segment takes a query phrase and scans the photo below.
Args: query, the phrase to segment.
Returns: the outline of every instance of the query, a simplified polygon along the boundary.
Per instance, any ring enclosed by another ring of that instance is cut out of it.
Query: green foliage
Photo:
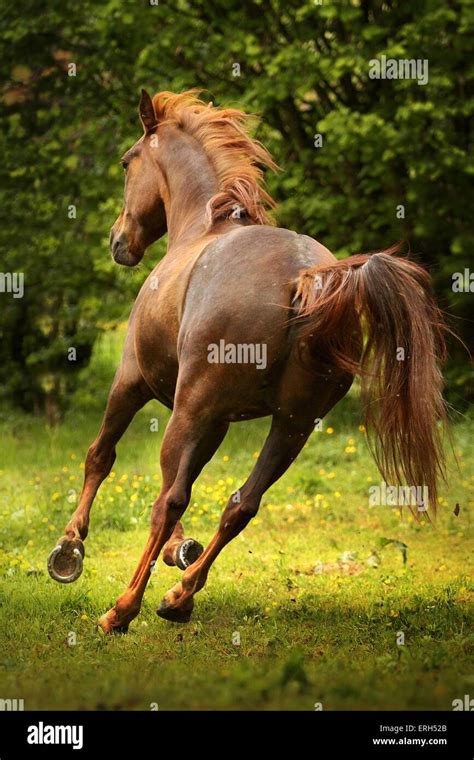
[[[137,286],[137,278],[118,274],[106,253],[108,232],[122,199],[119,155],[139,137],[136,109],[139,88],[180,90],[190,87],[206,88],[217,103],[235,103],[262,116],[257,136],[268,146],[284,171],[267,181],[278,202],[277,223],[314,236],[339,255],[384,248],[400,240],[430,269],[441,306],[453,314],[452,327],[467,341],[472,293],[453,293],[451,276],[469,266],[474,241],[471,221],[473,162],[472,151],[473,69],[470,52],[474,18],[471,0],[458,0],[442,5],[435,0],[414,3],[359,0],[320,4],[293,0],[201,0],[152,3],[111,0],[76,3],[51,0],[46,14],[39,0],[30,0],[3,10],[0,58],[7,75],[0,108],[1,179],[0,238],[3,271],[24,271],[26,298],[14,300],[3,294],[0,324],[0,377],[7,395],[26,408],[42,407],[48,395],[64,400],[77,386],[80,366],[87,364],[96,335],[125,315]],[[370,79],[369,61],[380,56],[429,60],[429,82],[423,86],[413,79]],[[448,373],[450,397],[457,406],[468,394],[472,373],[466,369],[466,355],[455,341]],[[66,356],[68,346],[78,346],[78,360],[72,367]],[[77,206],[77,219],[67,218],[70,204]],[[70,62],[77,65],[77,76],[67,76]],[[404,219],[396,216],[399,205],[406,207]],[[314,147],[317,134],[322,136],[322,147]]]
[[[4,87],[0,113],[0,143],[2,148],[0,215],[0,240],[3,272],[18,272],[24,276],[24,298],[15,298],[3,292],[0,325],[0,381],[3,395],[28,411],[46,412],[51,421],[56,420],[69,396],[76,388],[81,369],[88,363],[96,337],[127,315],[136,287],[136,280],[120,276],[107,251],[108,231],[121,202],[121,171],[117,161],[121,152],[113,137],[124,125],[117,102],[115,120],[103,91],[107,73],[103,69],[91,26],[93,13],[72,2],[66,14],[63,2],[50,3],[46,15],[35,1],[19,7],[9,6],[0,55],[10,74]],[[77,65],[77,77],[67,75],[71,61]]]

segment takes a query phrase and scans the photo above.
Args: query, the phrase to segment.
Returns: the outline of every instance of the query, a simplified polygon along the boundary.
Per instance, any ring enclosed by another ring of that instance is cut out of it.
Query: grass
[[[46,557],[65,526],[81,485],[84,455],[101,419],[97,410],[83,415],[80,397],[63,425],[52,431],[39,420],[5,413],[1,423],[0,520],[0,698],[24,698],[26,709],[237,709],[313,709],[318,702],[325,709],[451,709],[451,702],[474,690],[472,616],[472,514],[474,483],[472,422],[465,421],[453,429],[459,469],[451,461],[449,487],[443,488],[436,526],[416,522],[408,512],[369,504],[368,488],[381,482],[367,449],[353,398],[345,401],[313,436],[292,468],[265,496],[258,517],[226,548],[211,571],[206,588],[198,594],[192,622],[185,626],[168,623],[154,614],[163,594],[179,579],[180,571],[160,563],[148,587],[143,608],[127,636],[106,637],[96,630],[95,621],[110,606],[129,581],[147,537],[150,506],[160,486],[159,448],[168,413],[158,405],[150,405],[138,415],[118,448],[118,458],[94,505],[83,575],[76,584],[61,587],[50,580],[45,569]],[[234,425],[222,446],[198,480],[184,522],[188,534],[205,543],[212,536],[229,493],[245,480],[265,437],[268,420]],[[113,371],[107,352],[102,351],[94,367],[101,361],[104,377]],[[94,364],[80,392],[87,401]],[[150,433],[150,417],[158,417],[160,432]],[[457,501],[462,506],[458,517],[452,512]],[[402,544],[408,546],[404,563]]]

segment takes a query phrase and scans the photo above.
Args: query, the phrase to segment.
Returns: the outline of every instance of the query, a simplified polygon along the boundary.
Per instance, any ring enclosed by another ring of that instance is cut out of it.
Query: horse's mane
[[[152,100],[159,126],[168,122],[178,125],[198,140],[208,156],[217,175],[219,190],[210,200],[207,208],[210,224],[239,210],[247,215],[250,221],[256,224],[268,224],[272,222],[267,212],[276,204],[264,187],[264,178],[262,167],[276,170],[277,166],[264,146],[249,135],[249,131],[251,116],[238,109],[214,107],[212,103],[206,103],[197,97],[198,90],[190,90],[177,95],[167,91],[156,94]]]

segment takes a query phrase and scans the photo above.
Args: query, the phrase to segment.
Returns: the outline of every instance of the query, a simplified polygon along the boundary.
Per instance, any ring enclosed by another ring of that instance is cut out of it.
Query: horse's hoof
[[[83,559],[85,552],[83,543],[79,538],[71,539],[64,537],[59,540],[57,545],[50,554],[47,561],[48,572],[52,579],[60,583],[71,583],[78,579],[82,573],[83,567]]]
[[[174,555],[175,565],[183,571],[197,560],[204,550],[202,544],[191,538],[187,538],[177,546]]]
[[[113,623],[111,619],[110,612],[105,614],[98,620],[97,625],[101,628],[104,633],[109,634],[125,634],[128,632],[129,626],[128,624],[118,625]]]
[[[183,609],[178,607],[174,608],[168,604],[164,599],[157,610],[157,615],[166,620],[171,622],[182,623],[188,623],[192,614],[193,608],[187,609]]]

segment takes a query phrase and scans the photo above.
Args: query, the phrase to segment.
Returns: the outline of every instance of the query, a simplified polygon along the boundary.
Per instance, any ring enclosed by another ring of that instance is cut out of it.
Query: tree
[[[401,239],[431,271],[440,304],[453,315],[453,327],[468,342],[471,292],[453,290],[453,276],[468,268],[474,241],[471,221],[473,71],[469,53],[474,22],[470,0],[425,0],[411,5],[398,0],[347,0],[338,4],[272,0],[178,0],[172,4],[119,2],[69,4],[53,0],[44,14],[38,0],[30,0],[18,8],[10,6],[3,21],[1,55],[10,73],[2,95],[0,138],[6,160],[0,170],[7,187],[1,196],[0,240],[6,251],[7,271],[24,271],[28,297],[7,300],[0,322],[0,378],[7,382],[7,392],[25,407],[44,402],[45,384],[64,400],[77,381],[79,365],[86,363],[96,336],[124,313],[117,304],[117,291],[122,293],[126,311],[137,280],[120,276],[106,258],[106,236],[122,196],[118,156],[138,138],[136,104],[139,88],[181,90],[191,87],[205,88],[218,105],[233,103],[262,115],[257,134],[283,168],[279,176],[267,178],[278,203],[277,222],[318,238],[339,256],[384,248]],[[422,85],[419,78],[371,79],[371,61],[382,59],[428,61],[428,81]],[[453,342],[449,373],[451,397],[457,404],[471,393],[465,353]],[[67,363],[67,348],[78,345],[77,364]],[[76,205],[77,218],[69,219],[67,208]],[[68,76],[70,63],[77,63],[76,76]]]
[[[3,395],[26,410],[46,413],[52,422],[58,418],[78,380],[80,369],[88,363],[96,337],[126,315],[132,297],[133,283],[122,278],[108,255],[107,234],[121,200],[120,146],[113,137],[125,128],[119,101],[113,102],[107,69],[102,66],[95,31],[98,22],[91,10],[74,4],[66,16],[61,2],[49,4],[47,14],[41,13],[37,2],[29,2],[19,10],[10,7],[9,23],[2,37],[2,60],[9,60],[10,74],[3,91],[0,136],[3,157],[0,238],[3,272],[24,277],[24,298],[16,298],[10,293],[2,293],[2,314],[0,322],[0,377]],[[126,296],[117,300],[117,290]]]

